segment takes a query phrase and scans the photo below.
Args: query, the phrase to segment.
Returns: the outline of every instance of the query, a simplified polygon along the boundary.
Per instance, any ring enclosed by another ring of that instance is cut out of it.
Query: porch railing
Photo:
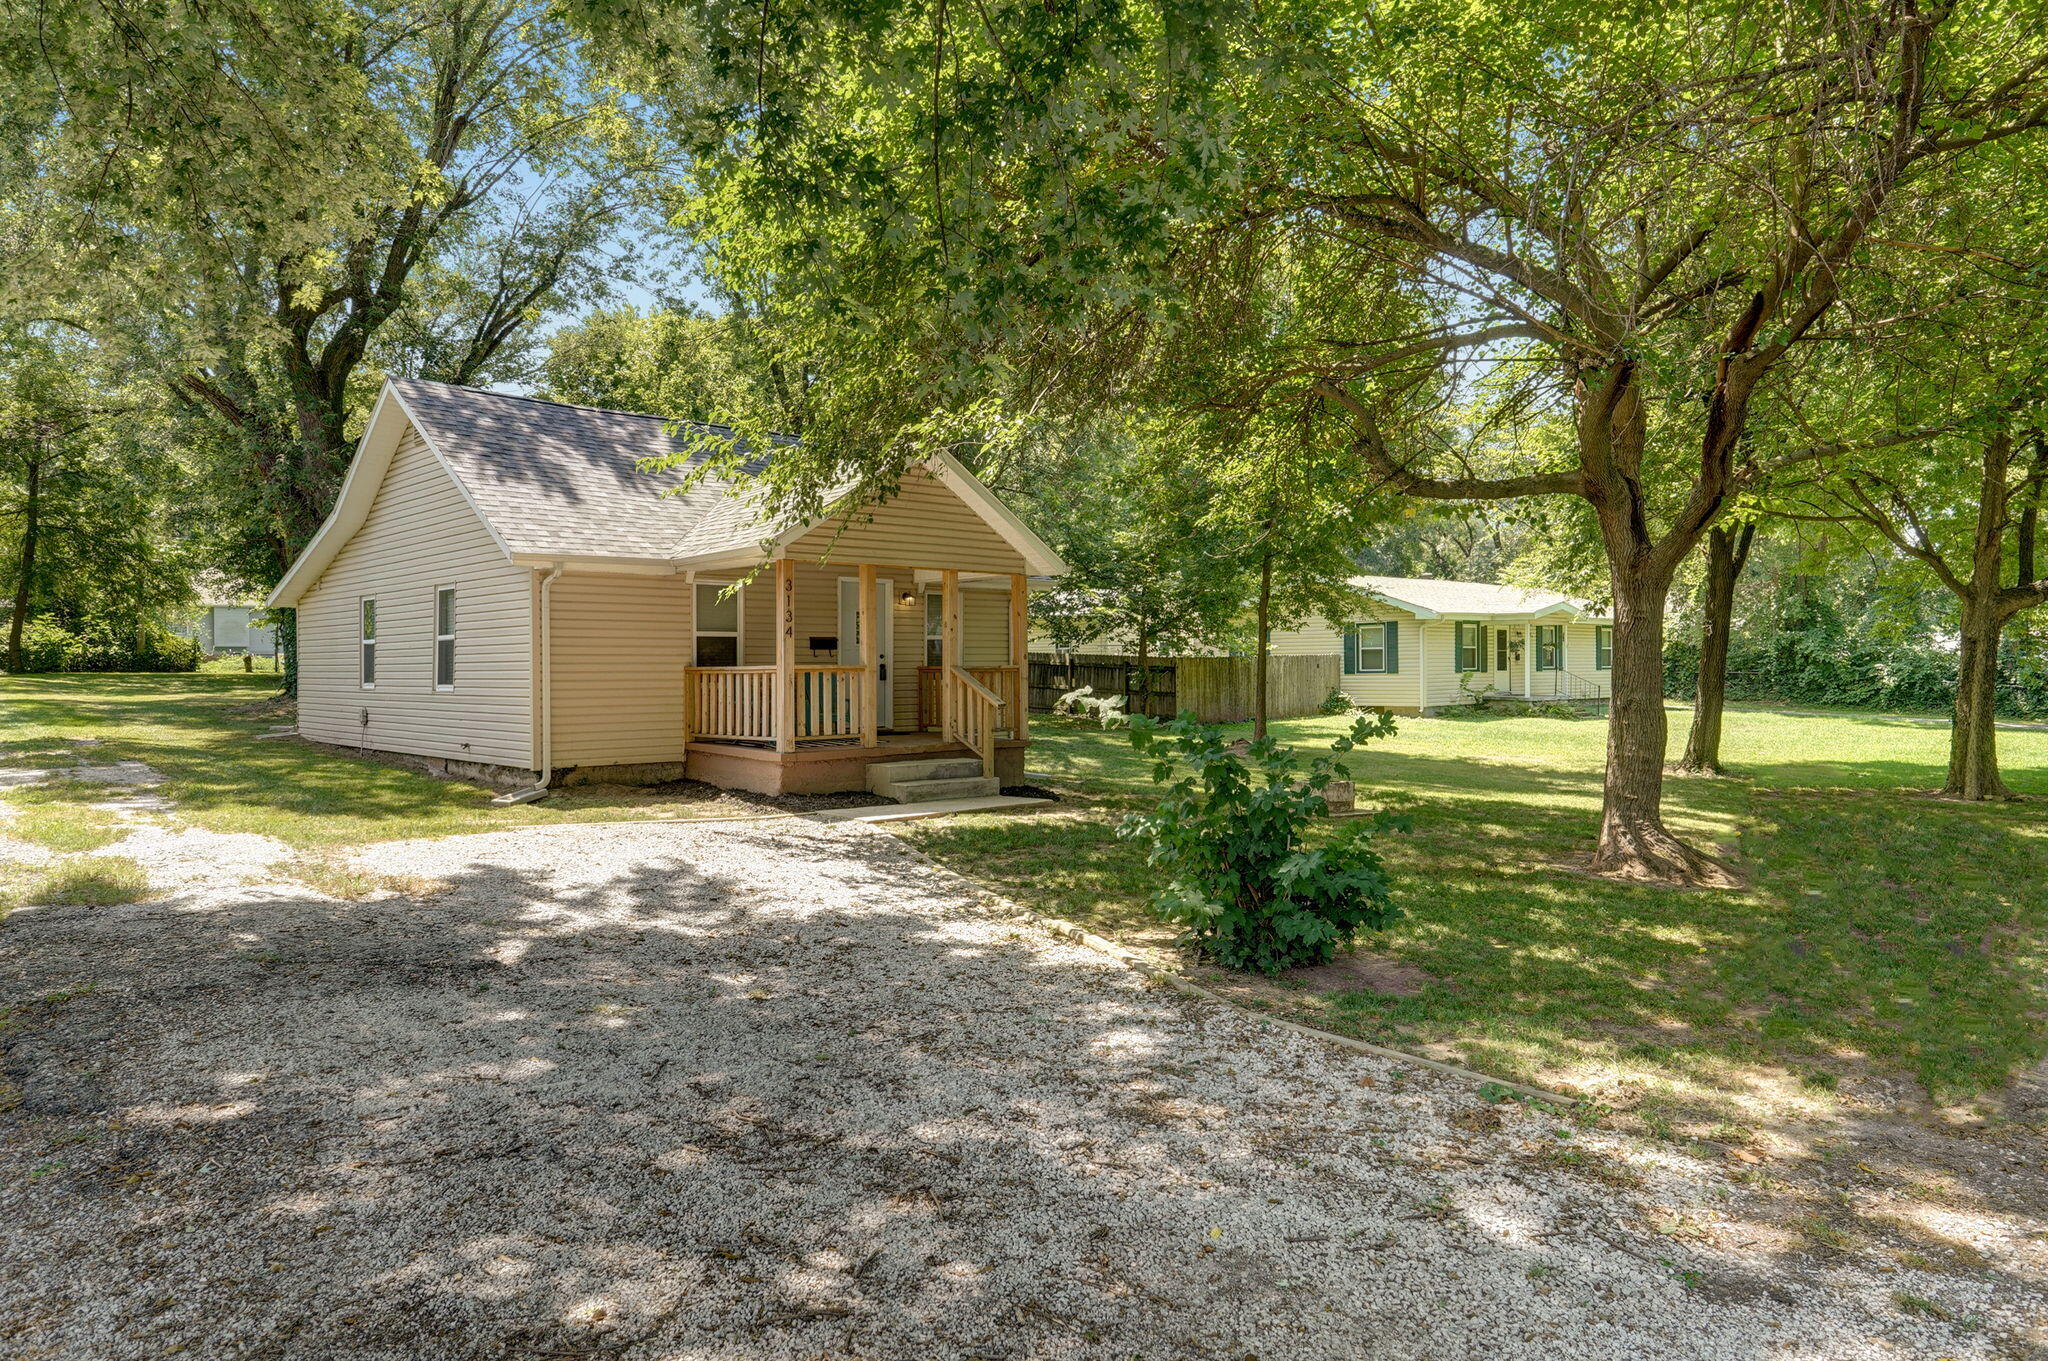
[[[993,693],[1002,704],[1002,720],[999,735],[1007,739],[1019,736],[1015,724],[1024,712],[1024,671],[1012,666],[957,668]],[[920,730],[935,731],[941,729],[943,716],[941,679],[944,669],[935,666],[918,667],[918,725]]]
[[[685,686],[685,730],[687,739],[773,743],[778,736],[777,669],[771,666],[687,667]],[[794,668],[795,742],[858,740],[863,734],[863,716],[867,713],[865,673],[862,667],[806,666]]]
[[[735,741],[773,741],[775,736],[776,698],[776,668],[772,666],[748,666],[740,667],[689,667],[685,675],[685,729],[688,738]]]
[[[809,666],[794,668],[796,732],[795,741],[812,741],[857,739],[863,735],[862,715],[873,707],[864,703],[866,671],[860,666]]]
[[[945,691],[946,736],[980,755],[985,778],[996,775],[996,736],[1005,708],[1004,700],[969,672],[957,667],[947,669],[943,683]]]

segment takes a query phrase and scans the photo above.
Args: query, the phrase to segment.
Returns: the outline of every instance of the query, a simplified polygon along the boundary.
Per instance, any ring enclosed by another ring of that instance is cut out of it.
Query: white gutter
[[[538,782],[534,785],[501,795],[491,801],[498,805],[513,805],[542,799],[549,793],[552,776],[552,704],[551,685],[552,665],[550,588],[563,571],[563,566],[557,562],[539,581],[537,609],[539,613],[538,628],[540,655],[536,689],[536,702],[540,707]]]

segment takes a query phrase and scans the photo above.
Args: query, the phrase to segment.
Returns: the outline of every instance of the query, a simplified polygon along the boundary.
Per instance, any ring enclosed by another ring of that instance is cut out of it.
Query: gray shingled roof
[[[683,472],[642,473],[639,461],[687,451],[702,436],[730,437],[729,429],[669,422],[659,417],[568,405],[419,379],[392,378],[392,388],[512,554],[581,554],[668,559],[753,546],[772,531],[750,495],[735,495],[730,481],[711,474],[683,494],[666,494],[682,482]],[[747,473],[759,472],[765,458],[744,465]]]
[[[1431,578],[1398,578],[1378,576],[1351,577],[1350,584],[1391,603],[1427,610],[1441,616],[1532,615],[1564,604],[1589,617],[1607,618],[1588,602],[1551,591]]]

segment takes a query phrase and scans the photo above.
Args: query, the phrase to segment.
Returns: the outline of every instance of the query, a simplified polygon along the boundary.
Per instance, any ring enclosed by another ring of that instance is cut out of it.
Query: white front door
[[[894,729],[893,632],[891,625],[893,579],[877,579],[872,609],[878,624],[878,654],[879,670],[876,703],[876,719],[879,729]],[[858,578],[842,577],[838,579],[839,620],[838,629],[840,665],[862,664],[866,660],[860,635],[857,603],[859,590]]]

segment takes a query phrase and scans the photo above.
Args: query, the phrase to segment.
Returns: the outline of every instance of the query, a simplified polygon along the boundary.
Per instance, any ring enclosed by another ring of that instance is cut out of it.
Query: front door
[[[893,640],[890,609],[893,598],[893,579],[877,579],[873,615],[879,623],[878,678],[876,701],[876,722],[879,729],[894,729]],[[840,662],[843,666],[865,662],[857,608],[859,586],[857,577],[840,577],[838,581]]]

